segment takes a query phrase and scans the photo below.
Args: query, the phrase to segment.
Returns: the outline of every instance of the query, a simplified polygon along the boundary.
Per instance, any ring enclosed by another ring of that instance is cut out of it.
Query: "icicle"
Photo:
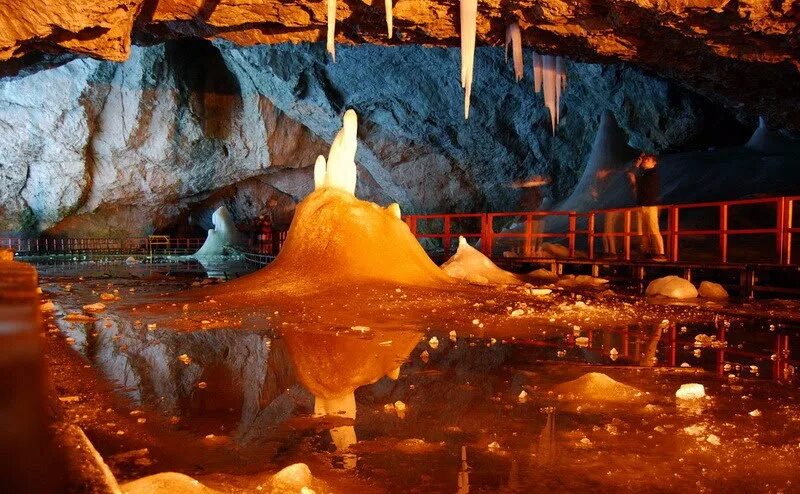
[[[331,54],[333,62],[336,62],[335,45],[334,41],[335,35],[336,12],[337,8],[336,0],[327,0],[327,51]]]
[[[460,26],[461,48],[461,86],[465,89],[464,104],[464,114],[466,120],[469,116],[469,109],[473,75],[474,57],[476,34],[477,8],[477,0],[460,0]]]
[[[387,29],[387,35],[390,40],[392,38],[393,30],[393,13],[392,0],[385,0],[385,4]]]
[[[543,61],[542,57],[539,53],[534,53],[533,56],[534,87],[535,93],[540,93],[542,90],[542,83]]]
[[[562,90],[566,88],[567,77],[566,72],[566,63],[563,57],[558,56],[556,60],[557,68],[557,72],[559,76],[560,81],[559,82],[561,86]]]
[[[556,79],[555,84],[556,89],[555,110],[555,123],[557,126],[560,122],[560,101],[562,90],[565,86],[564,81],[565,77],[563,57],[557,56],[555,62],[556,69],[555,74]]]
[[[316,190],[322,187],[324,184],[326,172],[326,161],[324,155],[319,155],[316,161],[314,168],[314,189]]]
[[[556,92],[557,84],[556,62],[555,57],[548,55],[543,55],[543,65],[542,80],[545,105],[548,109],[550,113],[552,131],[554,135],[557,119],[557,96]]]
[[[512,53],[513,59],[515,76],[518,83],[523,77],[523,71],[524,73],[521,40],[521,35],[518,23],[514,22],[508,26],[506,33],[505,58],[507,62],[508,56],[508,51],[509,43],[512,47]]]

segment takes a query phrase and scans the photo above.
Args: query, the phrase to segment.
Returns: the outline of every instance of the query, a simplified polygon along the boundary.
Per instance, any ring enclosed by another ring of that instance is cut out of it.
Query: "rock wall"
[[[340,48],[336,65],[328,62],[321,44],[281,44],[243,48],[225,41],[182,40],[131,49],[129,60],[119,63],[80,58],[55,67],[0,77],[0,231],[36,230],[69,235],[140,235],[163,229],[186,229],[190,216],[197,229],[209,228],[210,211],[225,203],[239,223],[272,213],[278,223],[287,221],[294,203],[312,189],[311,169],[317,155],[326,152],[346,107],[359,112],[358,195],[381,202],[398,201],[405,212],[497,209],[512,206],[515,200],[507,185],[511,180],[532,174],[551,176],[553,197],[564,198],[580,176],[603,110],[611,111],[637,148],[653,151],[697,149],[746,139],[747,132],[726,111],[664,80],[623,65],[569,64],[561,127],[550,136],[547,111],[532,90],[531,74],[516,84],[499,48],[477,49],[472,117],[463,121],[458,50],[441,48],[357,46]]]

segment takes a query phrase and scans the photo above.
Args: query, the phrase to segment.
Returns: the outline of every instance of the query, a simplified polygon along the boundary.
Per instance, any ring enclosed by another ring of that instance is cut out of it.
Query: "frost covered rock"
[[[207,257],[224,255],[226,247],[235,246],[241,242],[241,237],[236,227],[230,214],[225,206],[221,206],[213,213],[212,217],[213,229],[208,230],[208,235],[206,240],[199,250],[195,253],[195,257]]]
[[[708,281],[702,281],[699,287],[698,292],[699,296],[704,298],[721,299],[725,299],[730,297],[726,289],[720,284]]]
[[[694,383],[689,383],[687,384],[682,384],[675,394],[676,398],[680,400],[694,400],[703,398],[706,396],[704,387],[702,384]]]
[[[496,266],[489,258],[469,244],[464,237],[459,237],[459,245],[456,253],[440,267],[451,277],[472,283],[483,284],[517,284],[521,282],[517,276]]]
[[[690,299],[698,297],[698,292],[692,283],[685,279],[677,276],[666,276],[666,277],[655,279],[647,286],[645,293],[648,296],[661,296],[676,299]]]

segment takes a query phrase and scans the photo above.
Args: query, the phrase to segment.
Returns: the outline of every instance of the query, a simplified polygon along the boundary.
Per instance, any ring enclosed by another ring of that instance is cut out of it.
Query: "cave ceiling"
[[[800,131],[800,2],[793,0],[526,0],[520,1],[480,0],[477,29],[480,44],[502,44],[507,23],[518,20],[524,44],[537,50],[588,62],[627,62],[681,84],[720,103],[750,115],[765,115],[773,126]],[[45,0],[0,0],[0,61],[18,65],[41,54],[56,55],[71,53],[115,61],[127,60],[133,43],[146,44],[184,37],[221,38],[243,46],[270,43],[319,41],[324,38],[326,23],[326,1],[254,0],[75,0],[64,3]],[[393,10],[395,33],[390,40],[386,34],[384,3],[379,1],[338,0],[336,38],[339,43],[412,44],[439,46],[458,46],[458,0],[395,0]]]

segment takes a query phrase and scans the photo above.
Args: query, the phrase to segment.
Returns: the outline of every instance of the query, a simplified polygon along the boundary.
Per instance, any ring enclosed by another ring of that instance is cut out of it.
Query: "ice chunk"
[[[531,272],[526,275],[536,281],[547,282],[552,282],[557,281],[559,277],[558,274],[551,271],[547,269],[541,268]]]
[[[522,79],[524,74],[523,59],[520,28],[517,22],[509,24],[506,31],[505,51],[506,61],[508,57],[508,49],[510,44],[512,48],[512,56],[516,81],[518,82]]]
[[[724,299],[729,297],[727,290],[720,284],[708,281],[702,281],[699,288],[698,293],[701,297],[705,298],[720,299]]]
[[[688,299],[697,298],[698,292],[696,288],[687,280],[673,275],[653,280],[648,286],[645,292],[646,296],[662,296],[677,299]]]
[[[83,306],[83,310],[89,312],[101,312],[105,310],[105,305],[99,302],[97,303],[89,304]]]
[[[519,284],[520,280],[517,276],[496,266],[488,257],[467,243],[466,239],[462,235],[459,239],[459,245],[456,253],[440,267],[451,277],[478,284]]]
[[[460,0],[460,28],[461,50],[461,84],[465,91],[464,100],[464,116],[466,120],[469,116],[470,100],[473,76],[474,56],[476,40],[477,4],[477,0]]]
[[[296,463],[286,467],[271,477],[270,482],[271,492],[300,492],[303,488],[313,484],[314,480],[309,467],[303,463]]]
[[[700,399],[706,396],[704,387],[702,384],[694,383],[689,383],[687,384],[682,384],[675,394],[676,398],[680,400],[689,400]]]
[[[571,399],[599,403],[622,403],[637,402],[642,399],[643,393],[636,388],[617,381],[602,373],[590,372],[572,381],[557,385],[553,389],[553,393],[562,395],[567,399]]]
[[[439,341],[437,337],[435,336],[434,336],[430,338],[429,342],[428,342],[430,347],[435,350],[436,349],[437,349],[439,345]]]

